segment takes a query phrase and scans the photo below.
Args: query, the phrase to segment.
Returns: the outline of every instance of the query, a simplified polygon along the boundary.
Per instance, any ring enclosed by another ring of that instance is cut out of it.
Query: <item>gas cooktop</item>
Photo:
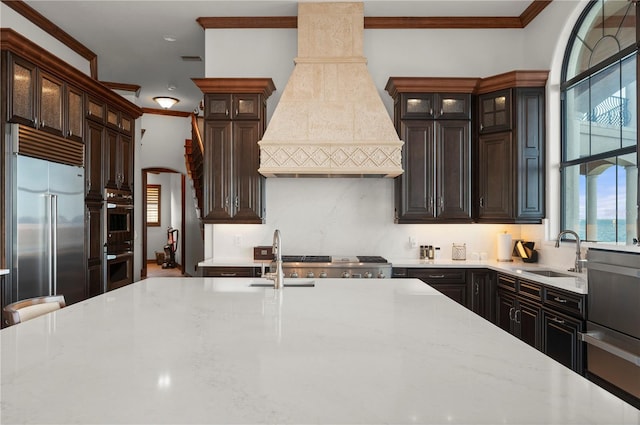
[[[298,255],[283,255],[282,259],[284,263],[330,263],[334,264],[353,263],[387,263],[386,259],[380,256],[326,256],[324,255],[320,256],[310,255],[312,256]]]
[[[292,255],[282,255],[284,276],[295,278],[300,277],[315,278],[313,277],[324,278],[328,277],[339,278],[382,278],[390,276],[392,267],[390,263],[384,258],[380,256],[314,256]]]

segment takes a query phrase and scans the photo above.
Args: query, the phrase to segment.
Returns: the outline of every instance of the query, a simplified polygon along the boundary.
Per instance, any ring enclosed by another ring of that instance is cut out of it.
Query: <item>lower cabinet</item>
[[[543,342],[543,351],[550,357],[569,368],[580,374],[583,374],[584,354],[583,343],[580,339],[580,332],[584,331],[585,325],[583,320],[570,317],[544,307],[542,318]]]
[[[107,271],[106,275],[107,281],[107,291],[113,290],[127,285],[133,282],[133,254],[127,254],[117,254],[114,259],[109,259],[107,262]]]
[[[542,346],[541,318],[542,314],[542,287],[534,282],[523,281],[511,276],[499,274],[496,296],[496,324],[533,347],[541,350]]]
[[[495,315],[495,279],[496,273],[490,270],[474,269],[468,270],[468,278],[470,295],[469,308],[474,312],[485,319],[493,322]]]
[[[464,306],[467,306],[467,290],[466,271],[462,269],[408,268],[406,273],[408,278],[417,278],[428,284],[443,294]]]
[[[220,267],[202,267],[204,277],[260,277],[260,268],[252,267],[229,267],[224,266]]]

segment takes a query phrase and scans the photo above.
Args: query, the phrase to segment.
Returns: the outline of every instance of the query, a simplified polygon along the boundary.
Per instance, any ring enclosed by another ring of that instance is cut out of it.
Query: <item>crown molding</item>
[[[70,49],[88,61],[89,61],[91,77],[97,79],[98,72],[97,55],[81,43],[44,16],[31,7],[22,0],[2,0],[2,2],[8,6],[54,38],[61,42]]]
[[[262,93],[267,99],[276,88],[271,78],[192,78],[192,80],[200,89],[204,93]]]
[[[0,49],[5,50],[28,61],[67,82],[79,87],[83,90],[126,112],[135,118],[139,117],[142,113],[141,109],[103,84],[68,64],[56,56],[45,50],[22,35],[10,28],[0,28]]]
[[[508,17],[468,17],[464,16],[450,17],[364,17],[364,29],[523,29],[540,14],[553,0],[534,0],[520,16]],[[210,29],[233,28],[237,29],[246,28],[297,28],[297,16],[277,16],[273,17],[202,17],[195,19],[203,29]]]

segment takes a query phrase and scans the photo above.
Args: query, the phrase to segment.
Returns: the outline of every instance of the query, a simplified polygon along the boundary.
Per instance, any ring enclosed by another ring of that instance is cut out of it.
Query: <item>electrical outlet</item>
[[[411,248],[415,248],[417,247],[417,243],[415,237],[409,237],[409,243]]]
[[[234,242],[235,246],[241,246],[242,240],[242,239],[241,235],[237,234],[236,234],[234,238]]]

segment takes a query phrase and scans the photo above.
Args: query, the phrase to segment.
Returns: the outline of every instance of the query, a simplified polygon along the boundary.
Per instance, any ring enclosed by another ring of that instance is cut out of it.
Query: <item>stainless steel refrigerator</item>
[[[16,175],[14,199],[13,268],[12,273],[13,293],[17,300],[46,295],[64,295],[67,305],[85,299],[86,268],[84,262],[84,168],[61,164],[16,154]]]

